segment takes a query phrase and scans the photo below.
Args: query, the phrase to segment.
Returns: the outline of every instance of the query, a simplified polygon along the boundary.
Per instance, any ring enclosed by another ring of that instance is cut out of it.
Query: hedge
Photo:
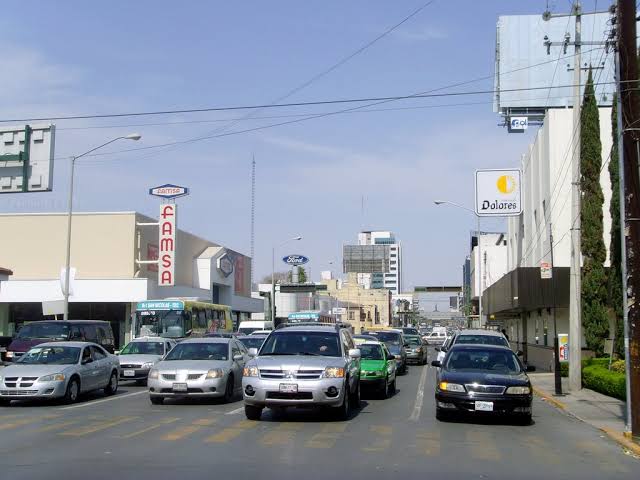
[[[582,370],[588,366],[598,366],[603,367],[608,369],[609,365],[609,357],[602,357],[598,358],[590,358],[582,360]],[[568,377],[569,371],[569,362],[561,362],[561,377]],[[613,362],[614,366],[617,362]]]
[[[584,367],[582,374],[583,387],[596,391],[605,395],[617,398],[624,401],[626,397],[625,374],[609,371],[608,366],[602,366],[595,364]]]

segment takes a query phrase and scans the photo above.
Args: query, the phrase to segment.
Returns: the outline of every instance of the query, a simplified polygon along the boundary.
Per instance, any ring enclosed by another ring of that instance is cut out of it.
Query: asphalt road
[[[362,409],[346,422],[335,421],[314,411],[291,411],[282,416],[273,416],[267,409],[260,423],[245,420],[241,399],[228,405],[197,402],[167,403],[162,406],[151,406],[144,388],[123,383],[117,396],[107,398],[97,393],[72,406],[21,404],[0,408],[0,477],[14,480],[48,478],[83,479],[183,479],[198,478],[321,479],[342,478],[376,480],[398,475],[438,478],[541,479],[640,478],[640,461],[624,453],[620,447],[595,430],[536,399],[533,425],[525,426],[493,421],[461,421],[442,423],[435,420],[433,394],[434,368],[413,366],[408,375],[398,378],[398,393],[389,400],[365,398]]]

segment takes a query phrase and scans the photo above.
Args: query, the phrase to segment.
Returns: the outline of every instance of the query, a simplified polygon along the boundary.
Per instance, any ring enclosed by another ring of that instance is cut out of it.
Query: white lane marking
[[[227,412],[226,411],[226,415],[231,415],[238,414],[244,411],[244,406],[239,408],[238,408],[234,410]]]
[[[80,408],[91,406],[107,402],[121,399],[142,394],[148,394],[148,390],[139,391],[122,395],[117,395],[109,398],[96,401],[89,401],[85,403],[79,404],[74,405],[61,408],[60,410],[64,410]]]
[[[424,391],[427,375],[428,370],[428,366],[424,366],[422,371],[415,402],[413,411],[409,419],[411,421],[418,421],[420,416],[423,404],[424,398]]]

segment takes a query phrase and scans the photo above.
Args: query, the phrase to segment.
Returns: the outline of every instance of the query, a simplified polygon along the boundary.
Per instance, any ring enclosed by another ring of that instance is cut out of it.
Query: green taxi
[[[360,370],[360,381],[362,388],[370,388],[380,393],[383,398],[387,398],[393,395],[396,390],[396,362],[394,357],[383,343],[375,341],[365,341],[357,345],[361,353]]]

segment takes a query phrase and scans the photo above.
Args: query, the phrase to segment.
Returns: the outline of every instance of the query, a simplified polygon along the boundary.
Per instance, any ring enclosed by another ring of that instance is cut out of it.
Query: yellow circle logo
[[[503,194],[510,194],[515,190],[516,186],[516,181],[513,176],[507,175],[503,175],[498,178],[497,183],[497,189]]]

